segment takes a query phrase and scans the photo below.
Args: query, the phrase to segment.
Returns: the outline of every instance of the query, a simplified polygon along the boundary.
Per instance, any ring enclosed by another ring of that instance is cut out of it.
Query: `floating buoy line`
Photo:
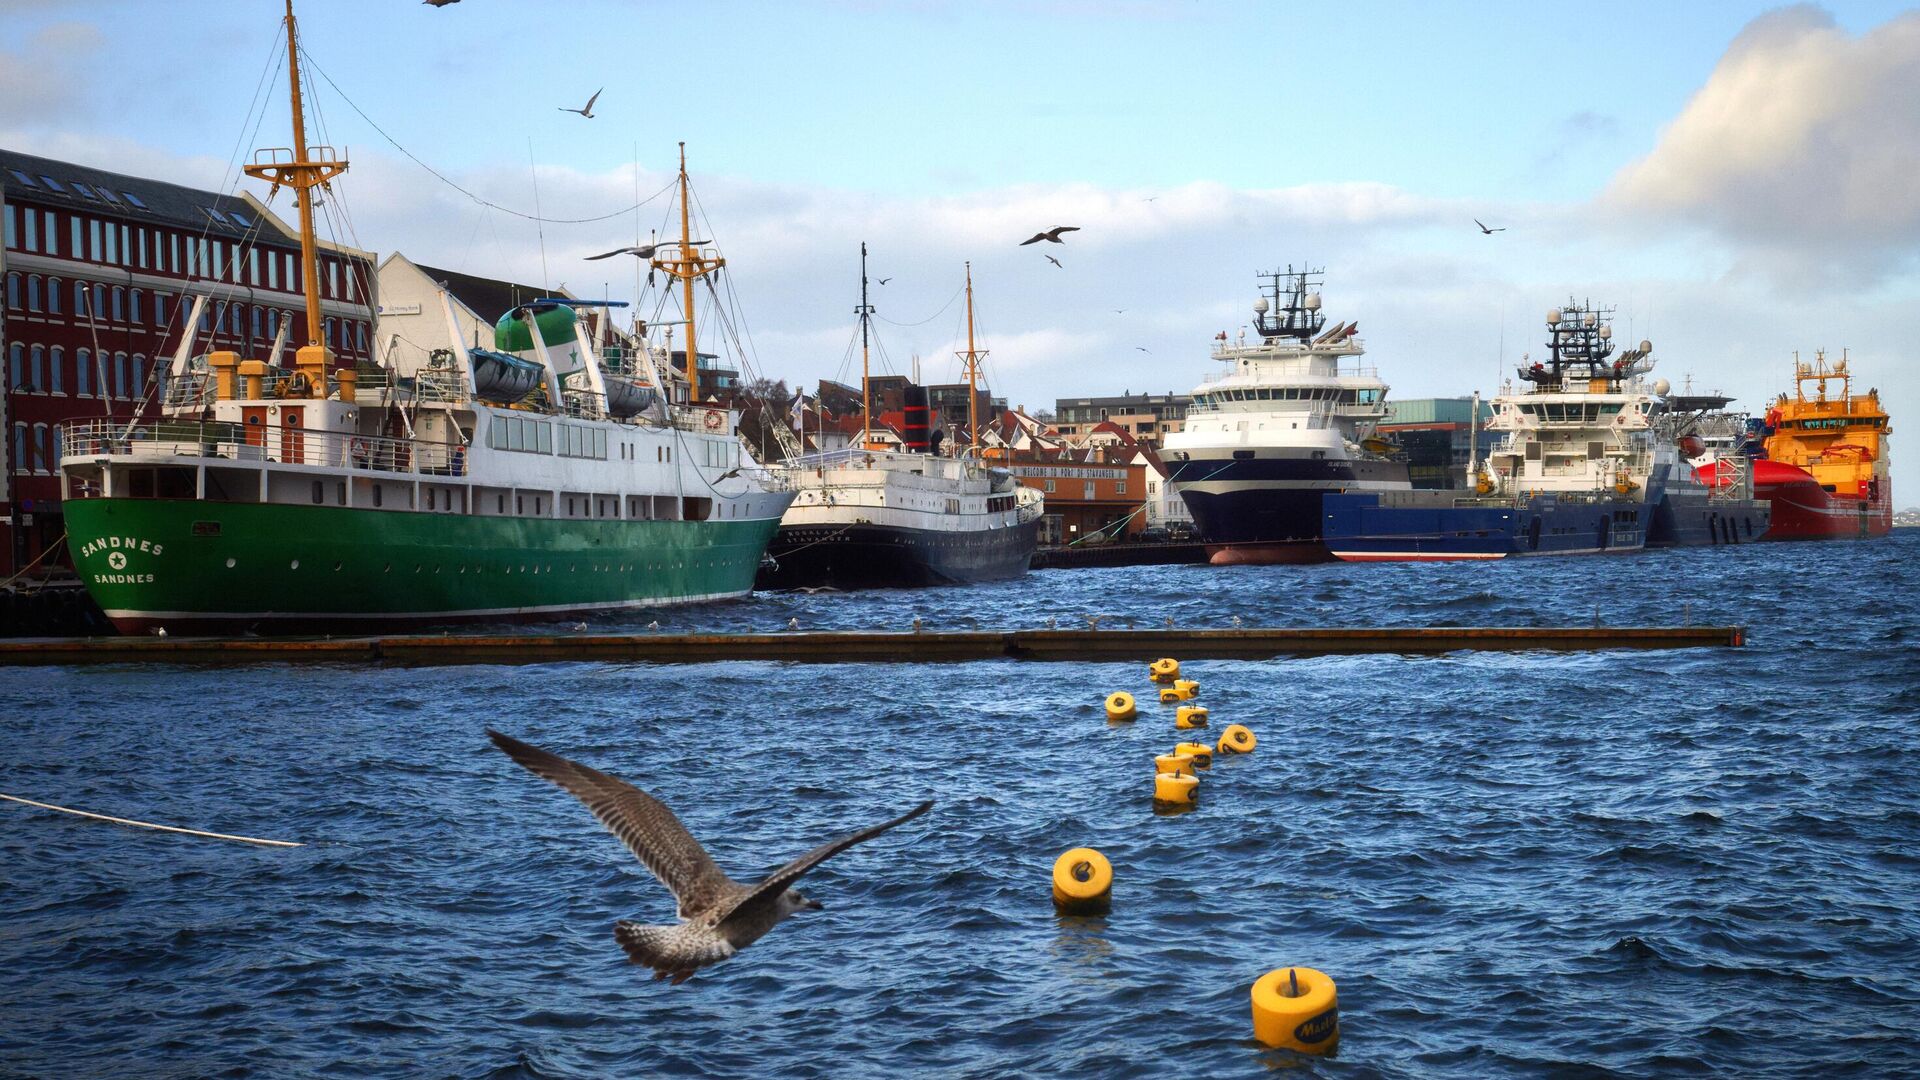
[[[279,847],[299,847],[304,845],[298,842],[258,838],[178,827],[101,814],[37,801],[8,794],[0,793],[1,799],[39,808],[120,825],[249,844]]]

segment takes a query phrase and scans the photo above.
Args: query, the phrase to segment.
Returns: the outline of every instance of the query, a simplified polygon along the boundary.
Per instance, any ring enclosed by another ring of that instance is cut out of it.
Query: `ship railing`
[[[669,409],[671,426],[680,430],[709,434],[724,435],[730,433],[730,410],[721,406],[698,406],[676,405]]]
[[[584,390],[565,390],[563,394],[562,412],[569,417],[592,420],[603,420],[607,418],[604,395]]]
[[[464,376],[459,372],[445,368],[422,368],[414,375],[414,397],[419,401],[437,403],[459,403],[467,401],[470,397]]]
[[[212,400],[213,383],[210,373],[205,371],[190,371],[184,374],[170,377],[167,381],[162,403],[165,408],[188,408],[203,407]]]
[[[213,459],[264,466],[293,465],[366,472],[407,473],[459,476],[466,474],[467,453],[461,444],[276,425],[261,425],[219,421],[162,421],[130,425],[106,420],[85,420],[62,424],[63,457],[159,462],[184,458]]]

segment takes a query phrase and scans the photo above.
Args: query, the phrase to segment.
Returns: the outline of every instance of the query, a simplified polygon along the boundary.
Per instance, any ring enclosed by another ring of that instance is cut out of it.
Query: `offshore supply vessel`
[[[788,458],[784,470],[796,494],[769,549],[769,564],[757,579],[762,588],[829,588],[915,587],[1003,580],[1027,574],[1037,543],[1044,496],[1003,469],[986,467],[980,457],[976,386],[980,356],[973,337],[973,291],[969,264],[966,280],[968,349],[961,357],[967,370],[970,444],[948,457],[933,452],[924,387],[909,388],[902,452],[873,445],[870,435],[872,402],[867,350],[872,316],[863,243],[861,304],[857,310],[862,340],[862,430],[858,446]]]
[[[690,366],[692,406],[673,405],[650,362],[638,365],[639,388],[612,363],[567,304],[542,301],[504,314],[490,350],[465,345],[447,309],[453,347],[444,366],[407,382],[337,364],[321,337],[313,204],[348,162],[304,136],[296,29],[287,0],[293,148],[261,151],[246,172],[298,195],[308,335],[290,370],[224,350],[192,356],[196,306],[170,371],[161,420],[154,422],[81,421],[64,425],[60,471],[75,570],[110,621],[123,631],[372,627],[466,620],[519,620],[745,595],[793,492],[748,457],[728,409],[698,404],[698,371]],[[684,148],[679,179],[683,238],[653,264],[685,286],[687,355],[695,354],[692,285],[723,261],[689,241]]]
[[[1430,490],[1336,493],[1325,496],[1322,531],[1328,549],[1346,561],[1435,561],[1641,550],[1665,478],[1651,430],[1658,394],[1642,377],[1652,366],[1650,341],[1614,358],[1609,311],[1570,302],[1547,313],[1549,359],[1520,365],[1516,375],[1528,386],[1521,392],[1510,381],[1495,399],[1489,430],[1504,433],[1482,463],[1468,465],[1476,484],[1473,494]]]
[[[1664,482],[1654,505],[1647,540],[1647,547],[1714,546],[1743,544],[1762,540],[1770,527],[1772,502],[1757,496],[1754,489],[1755,464],[1747,445],[1745,416],[1727,410],[1733,399],[1723,394],[1695,394],[1690,387],[1675,395],[1663,378],[1653,382],[1661,403],[1654,419],[1658,473],[1664,472]]]
[[[1188,505],[1215,565],[1326,561],[1330,556],[1322,540],[1322,497],[1331,492],[1392,492],[1412,489],[1407,466],[1374,431],[1385,414],[1388,386],[1362,358],[1365,352],[1352,321],[1325,328],[1319,289],[1325,270],[1288,269],[1260,275],[1268,285],[1253,307],[1257,342],[1228,342],[1225,331],[1216,336],[1212,357],[1230,367],[1195,388],[1182,431],[1167,435],[1161,456],[1169,469],[1167,483]]]
[[[1889,450],[1890,420],[1874,388],[1863,394],[1853,394],[1847,357],[1830,363],[1822,351],[1811,364],[1795,359],[1795,393],[1791,398],[1784,393],[1766,410],[1761,427],[1762,456],[1753,463],[1756,493],[1772,503],[1772,523],[1767,540],[1858,539],[1886,536],[1892,528],[1892,487]],[[1839,394],[1829,394],[1830,383],[1839,382]]]

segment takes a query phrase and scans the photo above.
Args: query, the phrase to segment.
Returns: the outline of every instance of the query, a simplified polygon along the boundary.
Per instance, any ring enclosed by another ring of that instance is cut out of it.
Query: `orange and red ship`
[[[1765,540],[1861,539],[1888,535],[1892,526],[1892,496],[1888,448],[1889,418],[1881,405],[1877,389],[1854,395],[1846,358],[1830,364],[1822,352],[1810,364],[1796,360],[1796,390],[1791,398],[1784,392],[1766,412],[1763,431],[1764,453],[1753,462],[1755,495],[1772,503],[1771,525]],[[1829,384],[1838,381],[1840,393],[1829,395]]]

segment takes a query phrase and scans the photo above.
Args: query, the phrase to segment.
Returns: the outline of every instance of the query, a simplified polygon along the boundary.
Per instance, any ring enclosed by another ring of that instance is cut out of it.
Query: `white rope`
[[[0,793],[0,798],[36,807],[118,824],[224,840],[279,847],[294,847],[305,846],[300,843],[217,833],[164,825],[82,811]]]

